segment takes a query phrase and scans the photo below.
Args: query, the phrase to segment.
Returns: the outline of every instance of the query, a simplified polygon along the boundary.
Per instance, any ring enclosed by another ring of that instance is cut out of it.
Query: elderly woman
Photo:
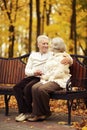
[[[52,41],[51,47],[53,54],[47,61],[44,68],[44,73],[41,77],[41,78],[40,82],[39,82],[32,86],[32,97],[33,101],[32,116],[27,120],[32,121],[34,121],[43,120],[47,118],[47,117],[51,115],[49,103],[50,98],[49,94],[50,94],[55,91],[58,90],[66,88],[66,85],[67,81],[70,77],[71,76],[69,72],[69,66],[73,63],[72,59],[69,54],[64,51],[66,51],[66,47],[64,42],[62,38],[58,37],[56,39],[55,37]],[[72,62],[68,64],[62,64],[61,62],[65,57],[70,59],[70,57]]]

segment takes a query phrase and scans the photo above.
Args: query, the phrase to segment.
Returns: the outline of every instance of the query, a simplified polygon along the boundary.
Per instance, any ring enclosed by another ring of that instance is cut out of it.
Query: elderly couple
[[[49,95],[53,92],[57,90],[63,89],[66,87],[66,83],[67,81],[70,77],[69,66],[74,62],[68,53],[66,53],[66,47],[64,42],[62,38],[58,37],[52,39],[51,41],[50,50],[48,48],[50,40],[46,35],[39,35],[37,39],[37,45],[39,49],[39,52],[32,52],[29,57],[28,61],[25,68],[25,73],[26,77],[19,83],[14,86],[14,91],[18,106],[19,114],[15,119],[17,121],[22,121],[26,120],[31,121],[39,121],[44,120],[51,115],[50,107],[49,104],[50,97]]]

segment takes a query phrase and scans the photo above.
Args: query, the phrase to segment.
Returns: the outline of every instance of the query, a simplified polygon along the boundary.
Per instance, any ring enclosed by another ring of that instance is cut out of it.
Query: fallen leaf
[[[58,124],[63,125],[67,124],[67,122],[60,121],[62,122],[58,122]]]

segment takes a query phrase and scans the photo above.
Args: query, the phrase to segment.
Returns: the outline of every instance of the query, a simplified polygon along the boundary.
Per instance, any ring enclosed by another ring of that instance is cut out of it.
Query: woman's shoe
[[[50,115],[51,117],[51,112],[45,115],[40,116],[32,115],[32,113],[30,117],[29,115],[29,118],[27,120],[31,122],[38,121],[42,121],[49,117]]]
[[[31,114],[30,114],[28,119],[27,120],[31,122],[39,121],[43,121],[44,120],[50,116],[51,116],[52,113],[51,112],[45,115],[39,116]]]
[[[33,122],[38,121],[42,121],[46,119],[46,116],[44,115],[40,116],[33,116],[28,118],[28,121]]]

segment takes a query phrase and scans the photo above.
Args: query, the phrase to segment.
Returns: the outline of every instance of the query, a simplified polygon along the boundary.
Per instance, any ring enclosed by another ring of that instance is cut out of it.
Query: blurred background
[[[0,57],[16,57],[24,54],[29,53],[34,50],[34,51],[38,51],[38,49],[36,45],[36,39],[39,34],[45,34],[51,38],[58,36],[62,37],[64,40],[66,44],[68,49],[68,53],[73,54],[87,55],[87,0],[37,0],[0,0]]]

